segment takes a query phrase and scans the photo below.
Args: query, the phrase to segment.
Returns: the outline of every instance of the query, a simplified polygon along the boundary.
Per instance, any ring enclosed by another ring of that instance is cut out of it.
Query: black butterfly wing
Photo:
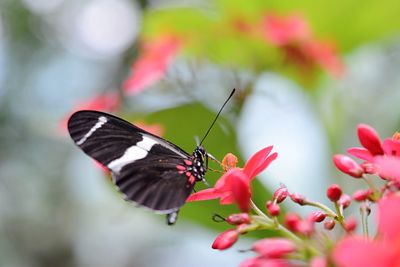
[[[183,164],[183,160],[191,156],[175,145],[163,139],[135,126],[124,120],[106,113],[95,111],[78,111],[71,116],[68,122],[68,129],[72,139],[83,151],[109,169],[112,173],[114,182],[121,192],[125,194],[127,199],[161,213],[170,213],[179,209],[192,191],[194,184],[189,182],[185,173],[179,172],[175,166]]]

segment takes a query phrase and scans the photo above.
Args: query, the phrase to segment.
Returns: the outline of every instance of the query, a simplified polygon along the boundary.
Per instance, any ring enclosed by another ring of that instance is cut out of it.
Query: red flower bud
[[[286,256],[286,255],[294,252],[297,250],[295,245],[292,241],[282,238],[267,238],[256,242],[253,246],[253,250],[258,253],[262,256],[269,259],[274,258],[282,258]]]
[[[284,186],[282,186],[279,188],[274,192],[273,199],[276,199],[276,202],[279,203],[280,203],[285,200],[288,195],[288,189]]]
[[[311,222],[321,222],[326,218],[326,214],[320,211],[316,211],[312,212],[309,216],[310,217],[308,217]]]
[[[226,249],[230,247],[238,240],[239,232],[235,230],[230,229],[225,231],[218,236],[217,237],[214,241],[212,245],[212,248],[215,249],[222,250]]]
[[[304,205],[306,201],[305,197],[302,195],[298,193],[294,193],[290,194],[290,197],[292,201],[300,205]]]
[[[339,204],[339,205],[343,206],[343,209],[345,209],[350,205],[351,201],[351,197],[349,195],[345,194],[343,194],[340,198],[338,202]]]
[[[368,191],[364,190],[358,190],[354,192],[352,196],[354,200],[359,201],[357,202],[365,201],[368,197],[369,194]]]
[[[362,177],[364,171],[362,167],[356,163],[353,159],[345,155],[338,154],[333,157],[333,161],[336,167],[341,171],[355,178],[359,178]]]
[[[344,226],[345,224],[345,230],[348,232],[352,232],[356,229],[357,223],[356,219],[352,217],[346,220]]]
[[[280,208],[278,204],[274,204],[272,201],[268,201],[266,204],[266,207],[268,211],[271,216],[278,216],[280,212]]]
[[[327,197],[333,202],[335,202],[339,200],[342,194],[342,191],[338,184],[332,184],[327,190]]]
[[[297,227],[297,225],[301,219],[299,215],[295,213],[287,213],[285,217],[285,224],[289,230],[296,231]]]
[[[324,223],[324,228],[327,230],[331,230],[333,229],[335,225],[335,221],[333,220],[329,220]]]
[[[368,125],[364,124],[359,124],[357,128],[357,131],[358,135],[361,145],[369,151],[374,155],[381,155],[384,153],[382,147],[380,139],[377,133],[373,128]]]
[[[237,214],[232,214],[225,219],[226,222],[232,225],[249,224],[251,220],[249,214],[245,213],[239,213]]]

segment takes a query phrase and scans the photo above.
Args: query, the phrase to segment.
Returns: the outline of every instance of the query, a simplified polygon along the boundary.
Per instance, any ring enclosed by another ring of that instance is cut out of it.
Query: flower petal
[[[250,180],[256,176],[262,171],[277,157],[277,153],[273,153],[272,155],[268,156],[271,151],[273,147],[274,146],[269,146],[257,152],[249,159],[244,167],[243,172],[248,176]]]
[[[383,236],[384,240],[387,240],[400,242],[400,231],[399,227],[400,223],[400,195],[393,195],[379,201],[378,208],[378,213],[379,223],[378,227],[379,231]]]
[[[375,130],[375,129],[368,125],[364,124],[359,124],[357,128],[357,132],[359,139],[359,140],[363,147],[364,147],[372,153],[370,154],[377,155],[381,155],[384,153],[382,147],[380,139],[378,134]]]
[[[336,264],[340,267],[374,267],[379,266],[386,267],[395,266],[392,265],[395,255],[391,249],[387,246],[381,242],[367,240],[360,237],[349,237],[341,241],[340,241],[333,253],[333,258]]]
[[[226,205],[231,204],[235,202],[235,200],[232,194],[230,192],[228,193],[224,193],[223,197],[222,195],[220,199],[220,204],[222,205]]]
[[[137,94],[163,77],[170,62],[177,53],[180,46],[180,41],[174,35],[165,35],[152,40],[148,40],[142,44],[142,50],[139,58],[134,63],[131,68],[132,70],[132,74],[125,82],[123,86],[126,93],[131,94]]]
[[[395,156],[400,157],[400,141],[391,139],[387,138],[389,139],[385,139],[382,146],[383,146],[383,148],[385,155],[391,156]]]
[[[231,189],[232,195],[239,208],[242,212],[248,212],[250,205],[251,192],[250,187],[250,182],[246,174],[244,174],[241,170],[237,170],[231,174],[228,181],[229,184]]]
[[[347,153],[348,153],[360,159],[370,162],[374,161],[373,160],[374,155],[368,150],[364,148],[357,147],[354,147],[347,149]]]
[[[198,201],[214,199],[221,197],[221,194],[218,192],[213,188],[209,188],[195,193],[189,196],[189,198],[185,201],[187,202]]]
[[[379,175],[384,179],[393,179],[399,182],[400,182],[400,158],[398,157],[389,157],[377,156],[375,160],[375,162],[379,167]]]

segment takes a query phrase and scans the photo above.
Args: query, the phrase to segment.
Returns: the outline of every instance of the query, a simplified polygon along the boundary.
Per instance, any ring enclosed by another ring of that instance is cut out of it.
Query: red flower
[[[339,267],[354,267],[358,266],[369,267],[379,266],[383,267],[400,266],[400,256],[399,252],[400,248],[400,228],[398,227],[400,223],[400,195],[390,195],[390,196],[381,200],[378,204],[378,233],[379,233],[378,237],[372,240],[361,237],[349,236],[342,240],[337,246],[333,254],[333,258]]]
[[[236,202],[241,211],[246,212],[249,210],[249,206],[251,195],[250,182],[274,160],[276,159],[277,153],[270,154],[273,147],[271,146],[263,149],[254,154],[245,165],[244,168],[233,168],[229,170],[218,180],[213,188],[203,190],[193,194],[189,197],[187,201],[199,201],[220,198],[220,204],[231,204]]]
[[[305,19],[300,16],[296,15],[287,16],[285,17],[272,14],[268,14],[263,19],[261,26],[261,34],[266,41],[282,49],[283,52],[286,58],[306,71],[313,70],[317,64],[335,77],[341,77],[344,71],[344,66],[336,51],[334,43],[318,40],[313,37],[311,30]]]
[[[163,77],[169,64],[180,48],[180,42],[176,36],[170,35],[165,35],[151,40],[147,40],[142,44],[139,58],[134,62],[131,68],[132,74],[125,82],[123,86],[126,93],[129,94],[137,94]]]
[[[360,142],[363,147],[356,147],[350,148],[346,151],[352,155],[365,161],[361,166],[365,166],[364,170],[370,173],[375,172],[385,179],[395,179],[400,182],[400,140],[397,133],[391,138],[387,138],[382,142],[377,132],[372,127],[365,124],[358,124],[357,131]]]

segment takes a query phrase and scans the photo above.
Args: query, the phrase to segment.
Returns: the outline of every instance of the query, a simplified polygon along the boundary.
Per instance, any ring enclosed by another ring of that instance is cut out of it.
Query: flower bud
[[[309,216],[310,217],[308,217],[311,222],[321,222],[326,218],[326,214],[320,211],[316,211],[312,212]]]
[[[276,217],[274,216],[278,216],[280,212],[280,207],[279,205],[272,202],[273,201],[269,201],[266,203],[266,207],[270,215]]]
[[[228,223],[232,225],[249,224],[251,220],[249,214],[245,213],[240,213],[236,214],[232,214],[228,216],[225,220]]]
[[[279,188],[274,192],[273,199],[276,199],[276,202],[279,203],[280,203],[285,200],[288,195],[288,189],[284,186],[282,186]]]
[[[359,178],[362,177],[364,170],[351,158],[345,155],[338,154],[333,157],[333,161],[336,167],[341,171],[355,178]]]
[[[342,194],[342,191],[338,184],[332,184],[327,190],[327,197],[333,202],[335,202],[339,200]]]
[[[239,232],[235,230],[230,229],[225,231],[218,236],[217,237],[214,241],[212,245],[212,247],[213,249],[224,250],[230,247],[238,240]]]
[[[359,201],[357,202],[365,201],[368,197],[368,191],[364,190],[358,190],[354,192],[352,196],[354,200]]]
[[[297,225],[301,219],[299,215],[295,213],[287,213],[285,217],[285,224],[289,230],[296,231],[297,227]]]
[[[345,230],[348,232],[352,232],[356,229],[357,223],[356,219],[354,217],[350,217],[352,218],[349,218],[345,221],[344,226],[345,226]]]
[[[374,155],[382,155],[383,151],[380,139],[377,133],[373,128],[368,125],[364,124],[359,124],[357,128],[357,132],[361,145],[369,151]]]
[[[333,220],[329,220],[324,223],[324,228],[327,230],[331,230],[333,229],[335,225],[335,221]]]
[[[345,209],[350,205],[351,201],[351,197],[349,195],[345,194],[343,194],[340,198],[338,202],[339,204],[339,205],[343,206],[343,209]]]
[[[306,201],[305,197],[302,195],[298,193],[294,193],[290,194],[290,197],[292,201],[300,205],[304,205]]]
[[[281,258],[285,257],[287,254],[295,252],[297,250],[295,244],[291,241],[287,239],[283,238],[266,238],[258,241],[254,244],[252,249],[259,254],[264,257],[269,259],[274,258],[274,259]]]

